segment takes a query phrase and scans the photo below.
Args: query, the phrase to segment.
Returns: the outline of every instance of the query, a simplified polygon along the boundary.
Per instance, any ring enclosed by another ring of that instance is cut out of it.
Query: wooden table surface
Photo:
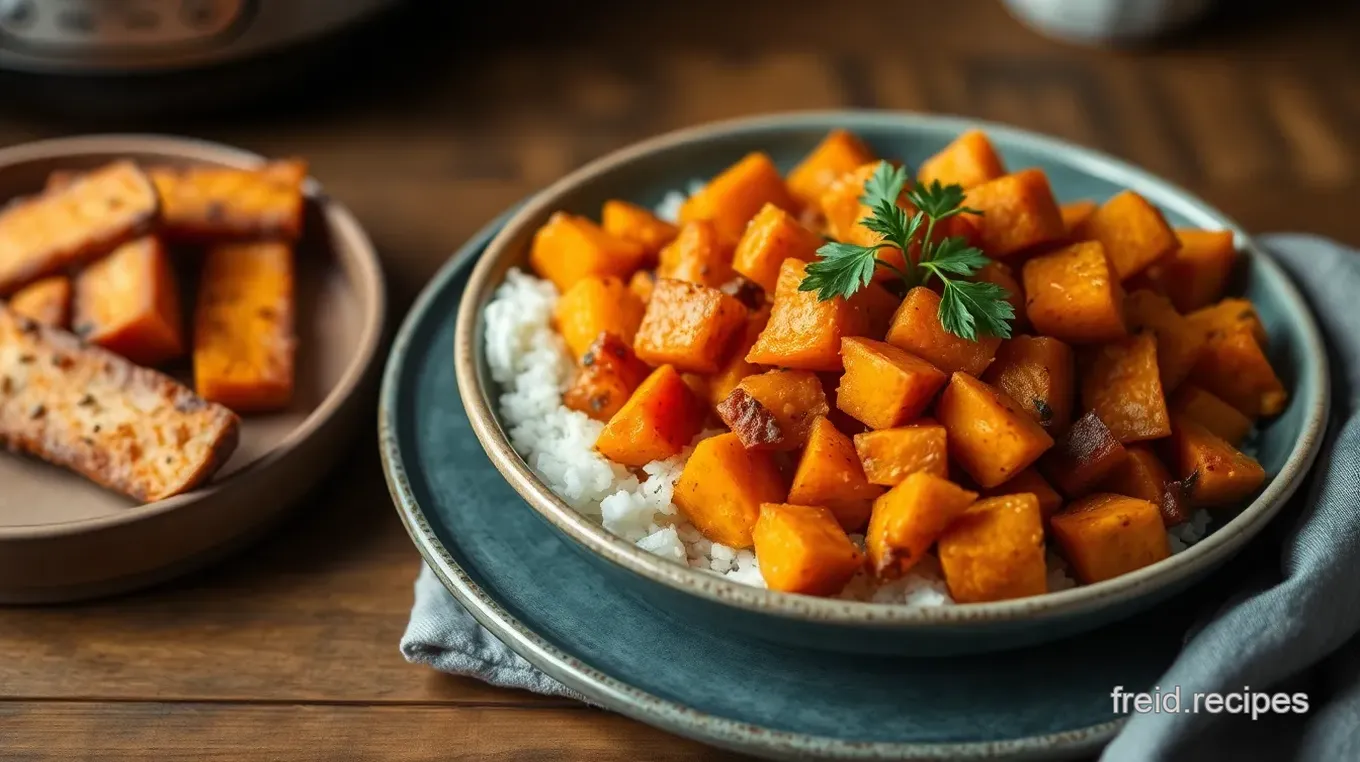
[[[383,55],[343,68],[287,101],[216,116],[158,120],[139,128],[190,133],[274,155],[305,154],[322,182],[360,216],[383,251],[397,317],[448,253],[507,205],[590,158],[655,133],[708,120],[780,109],[853,106],[955,113],[1012,123],[1061,136],[1125,157],[1194,190],[1255,231],[1308,230],[1360,245],[1360,8],[1289,2],[1280,15],[1257,11],[1151,50],[1112,52],[1069,47],[1040,38],[1013,22],[995,2],[696,0],[671,3],[548,4],[541,15],[510,10],[503,19],[470,25],[453,13],[412,25],[404,18],[365,44]],[[730,756],[603,712],[443,675],[406,664],[397,650],[420,561],[391,506],[371,437],[364,437],[343,468],[268,540],[208,570],[154,590],[82,605],[0,610],[0,759],[436,760],[481,759],[701,760]],[[102,121],[46,117],[0,109],[0,144],[109,127]]]

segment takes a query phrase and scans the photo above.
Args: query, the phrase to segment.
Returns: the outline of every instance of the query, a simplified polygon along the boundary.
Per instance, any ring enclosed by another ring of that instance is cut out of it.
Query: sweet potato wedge
[[[918,171],[918,180],[923,184],[938,182],[943,185],[958,184],[966,190],[1006,175],[1004,163],[994,149],[985,133],[979,130],[970,130],[961,134],[939,152],[922,162]]]
[[[1170,548],[1160,510],[1156,504],[1137,498],[1105,493],[1087,496],[1050,519],[1051,530],[1079,581],[1090,584],[1114,578],[1153,564],[1170,556]]]
[[[918,423],[898,428],[864,432],[854,435],[853,442],[868,481],[876,485],[895,486],[914,473],[925,472],[944,478],[948,473],[947,431],[935,420],[923,419]]]
[[[943,478],[918,471],[875,500],[865,539],[866,550],[870,571],[882,579],[898,578],[917,564],[956,518],[960,516],[977,498],[977,493],[966,490]]]
[[[1127,448],[1128,455],[1099,486],[1100,491],[1146,500],[1159,507],[1165,526],[1170,527],[1182,523],[1188,518],[1189,510],[1183,483],[1173,478],[1166,467],[1152,450],[1146,444],[1136,444]]]
[[[1043,522],[1037,498],[1031,494],[1023,493],[982,499],[974,503],[952,523],[939,539],[937,549],[946,583],[954,600],[960,603],[987,602],[1027,597],[1047,593],[1047,582]]]
[[[1034,257],[1025,263],[1022,270],[1026,303],[1026,316],[1036,333],[1057,338],[1070,344],[1095,343],[1122,339],[1127,333],[1123,312],[1124,293],[1100,242],[1079,242],[1050,253]]]
[[[817,259],[817,250],[823,243],[823,238],[804,226],[788,212],[772,204],[767,204],[753,218],[737,245],[732,261],[732,268],[770,293],[776,290],[781,266],[784,261],[791,258],[809,262]]]
[[[676,238],[679,233],[678,227],[659,218],[649,210],[622,200],[611,199],[605,202],[602,207],[601,226],[605,232],[619,239],[634,242],[641,247],[650,261],[655,262],[662,248]]]
[[[631,345],[636,335],[646,308],[645,304],[618,277],[591,275],[580,279],[560,297],[554,309],[556,327],[566,343],[573,357],[579,362],[589,347],[604,333],[610,333]]]
[[[705,374],[717,372],[733,339],[745,324],[749,312],[738,300],[718,290],[682,281],[660,278],[657,282],[634,340],[634,350],[639,358],[651,365],[674,364],[678,370]]]
[[[758,520],[762,503],[784,503],[787,492],[784,480],[770,452],[746,449],[735,434],[727,433],[705,439],[696,446],[674,488],[673,500],[680,513],[710,540],[734,548],[750,548],[753,543],[753,530]]]
[[[1236,408],[1216,396],[1193,384],[1183,384],[1170,401],[1172,414],[1180,414],[1198,423],[1223,440],[1235,447],[1240,444],[1249,432],[1253,424],[1252,420]]]
[[[34,282],[14,294],[9,301],[9,307],[14,313],[51,327],[66,329],[70,324],[73,288],[70,277],[62,275],[55,275]]]
[[[831,512],[825,507],[776,503],[765,503],[760,506],[752,537],[762,576],[770,589],[786,592],[826,596],[839,593],[863,565],[862,555]]]
[[[722,239],[715,225],[710,220],[697,220],[683,224],[677,237],[661,250],[656,274],[658,278],[667,278],[694,283],[712,288],[719,288],[736,277],[732,265],[733,249],[730,243]]]
[[[863,335],[867,328],[868,318],[864,312],[840,297],[821,302],[816,292],[798,290],[806,271],[806,263],[789,258],[782,263],[769,322],[746,357],[746,361],[759,364],[817,371],[837,371],[842,369],[840,350],[842,337]]]
[[[566,292],[579,280],[591,275],[627,278],[644,265],[647,255],[641,244],[611,235],[587,218],[559,212],[552,215],[546,224],[535,233],[531,246],[530,265],[538,275],[552,281],[560,292]]]
[[[936,405],[936,416],[947,431],[950,459],[957,464],[983,488],[994,487],[1010,479],[1032,463],[1055,443],[1051,436],[1014,400],[990,385],[964,373],[955,372]]]
[[[689,197],[680,209],[679,217],[681,224],[697,220],[712,220],[722,240],[734,244],[740,238],[750,220],[768,203],[789,211],[795,211],[798,206],[771,159],[765,153],[753,152],[715,177],[697,193]]]
[[[909,291],[894,316],[886,338],[887,343],[894,345],[948,373],[959,371],[979,376],[991,362],[1002,339],[982,335],[974,342],[944,331],[938,316],[940,296],[928,288],[917,287]]]
[[[650,373],[650,369],[635,356],[630,344],[611,333],[601,333],[580,357],[580,370],[572,384],[563,395],[563,403],[566,407],[583,412],[591,418],[607,422],[618,412]]]
[[[307,163],[297,158],[269,163],[255,170],[204,166],[151,168],[148,173],[160,198],[161,210],[161,234],[172,240],[204,242],[225,240],[274,239],[293,241],[300,237],[304,222],[304,196],[302,186],[308,171]]]
[[[1109,258],[1116,277],[1122,282],[1174,252],[1179,246],[1179,241],[1159,210],[1140,195],[1130,190],[1125,190],[1110,198],[1088,217],[1076,232],[1077,237],[1100,242]]]
[[[85,340],[119,354],[140,365],[156,366],[182,356],[185,350],[183,320],[180,306],[179,289],[167,252],[156,237],[145,237],[124,245],[79,273],[74,284],[73,330]],[[210,401],[226,404],[224,400],[215,398],[200,389],[198,393]]]
[[[1075,368],[1072,350],[1064,343],[1051,337],[1015,336],[1000,345],[995,360],[981,378],[1015,401],[1051,435],[1061,434],[1070,425],[1075,394]]]
[[[638,467],[679,454],[701,430],[707,412],[672,365],[661,365],[640,384],[620,410],[606,424],[595,444],[596,449],[607,458],[623,465]]]
[[[1168,392],[1174,391],[1184,380],[1196,363],[1206,340],[1206,332],[1177,312],[1168,298],[1149,290],[1141,289],[1127,294],[1124,303],[1126,324],[1131,333],[1146,329],[1155,333],[1157,348],[1157,361],[1164,389]]]
[[[869,483],[852,440],[838,429],[825,417],[818,417],[813,424],[793,477],[788,500],[798,504],[824,506],[832,512],[845,531],[861,531],[868,520],[873,500],[883,492],[883,488]]]
[[[1079,498],[1090,492],[1122,463],[1127,455],[1125,448],[1095,412],[1091,411],[1080,418],[1056,441],[1054,448],[1040,461],[1040,470],[1067,498]]]
[[[874,429],[886,429],[901,426],[919,417],[948,379],[947,375],[929,363],[900,348],[884,342],[858,337],[847,337],[842,340],[842,354],[845,370],[837,390],[836,403],[839,409]]]
[[[1174,416],[1172,420],[1172,437],[1170,443],[1172,463],[1188,497],[1193,505],[1207,507],[1230,505],[1246,499],[1264,483],[1265,473],[1259,462],[1230,445],[1199,424],[1183,416]]]
[[[874,160],[874,156],[865,144],[854,134],[842,129],[834,129],[788,174],[787,187],[794,198],[806,207],[816,207],[825,192],[840,176]]]
[[[1127,339],[1090,348],[1083,359],[1082,399],[1085,409],[1095,412],[1121,443],[1162,438],[1170,434],[1170,423],[1157,360],[1158,353],[1155,335],[1150,332],[1142,332]]]
[[[1062,240],[1067,235],[1062,217],[1046,176],[1040,169],[1025,169],[972,187],[966,194],[964,205],[982,212],[983,216],[975,220],[979,225],[981,249],[992,258],[1004,258],[1046,243]]]

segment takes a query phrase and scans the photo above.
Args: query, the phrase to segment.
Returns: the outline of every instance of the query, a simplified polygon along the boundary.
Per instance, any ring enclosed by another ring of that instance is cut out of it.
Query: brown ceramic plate
[[[276,414],[244,416],[239,448],[205,488],[162,501],[140,505],[67,472],[24,457],[0,454],[0,602],[15,603],[68,600],[119,592],[158,581],[205,564],[256,536],[318,481],[345,451],[353,436],[369,422],[374,362],[384,335],[385,284],[373,245],[351,214],[308,179],[305,232],[297,248],[297,388],[292,407]],[[165,136],[92,136],[37,142],[0,150],[0,201],[41,190],[51,170],[91,168],[120,157],[146,164],[252,166],[264,161],[260,156],[218,144]],[[192,251],[176,251],[178,274],[189,298],[196,278]],[[189,377],[186,367],[165,369],[185,382]]]

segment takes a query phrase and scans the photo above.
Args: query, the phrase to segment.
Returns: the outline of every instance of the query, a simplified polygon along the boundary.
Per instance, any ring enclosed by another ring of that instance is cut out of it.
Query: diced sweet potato
[[[1241,326],[1224,331],[1211,330],[1199,358],[1190,375],[1190,380],[1232,405],[1249,417],[1272,416],[1283,411],[1288,401],[1288,393],[1267,359],[1260,344],[1249,327]]]
[[[193,358],[195,382],[200,396],[240,412],[264,412],[284,408],[291,402],[294,388],[296,338],[294,256],[290,245],[280,242],[222,244],[210,248],[204,261],[195,311]]]
[[[639,244],[610,235],[593,222],[583,217],[557,212],[534,235],[530,255],[530,264],[538,275],[552,281],[560,292],[566,292],[580,279],[593,275],[627,278],[644,264],[646,253]]]
[[[618,278],[613,276],[588,276],[579,280],[560,297],[554,311],[556,325],[572,354],[578,361],[602,333],[611,333],[631,345],[642,320],[646,305]]]
[[[899,577],[918,563],[954,520],[962,514],[977,498],[977,494],[935,475],[917,472],[875,500],[865,539],[870,570],[880,578],[889,579]]]
[[[722,239],[715,225],[710,220],[696,220],[683,225],[677,237],[661,250],[656,274],[658,278],[668,278],[718,288],[732,280],[735,276],[732,266],[732,245]]]
[[[944,478],[948,473],[948,442],[946,429],[935,420],[925,419],[918,423],[898,428],[864,432],[854,435],[853,442],[868,481],[872,484],[890,486],[898,484],[913,473],[928,473]]]
[[[798,290],[806,271],[806,263],[792,258],[782,263],[769,322],[746,357],[746,361],[759,364],[817,371],[833,371],[842,369],[840,349],[842,337],[863,335],[867,326],[867,315],[840,297],[821,302],[816,292]]]
[[[1171,302],[1164,296],[1145,289],[1129,292],[1124,302],[1127,329],[1134,332],[1147,328],[1156,334],[1157,360],[1164,389],[1168,392],[1173,391],[1181,384],[1194,366],[1205,343],[1205,332],[1177,312]]]
[[[648,258],[655,260],[662,248],[677,237],[679,230],[675,225],[660,219],[647,209],[625,201],[617,200],[608,200],[603,205],[601,223],[603,230],[614,237],[633,242],[641,246]]]
[[[984,489],[994,487],[1010,479],[1032,463],[1055,443],[1048,433],[1014,400],[990,385],[964,373],[955,372],[936,405],[936,416],[947,431],[949,456]]]
[[[1170,435],[1170,424],[1157,361],[1157,345],[1155,336],[1149,332],[1142,332],[1127,339],[1090,348],[1085,358],[1082,385],[1083,407],[1096,413],[1121,443],[1161,438]]]
[[[595,444],[597,450],[607,458],[623,465],[641,467],[653,461],[666,459],[679,454],[701,430],[707,412],[673,366],[663,364],[650,374],[637,388],[618,412],[608,421]]]
[[[762,576],[770,589],[785,592],[827,596],[839,593],[863,565],[862,555],[828,509],[818,506],[766,503],[761,505],[752,536]]]
[[[656,277],[653,271],[646,270],[637,270],[630,278],[628,284],[629,291],[633,293],[644,305],[649,302],[655,286]]]
[[[616,414],[650,373],[650,369],[635,356],[630,344],[611,333],[601,333],[580,357],[581,369],[573,383],[563,395],[563,403],[566,407],[583,412],[589,417],[606,422]]]
[[[873,161],[854,168],[833,181],[823,193],[818,202],[825,222],[828,234],[837,241],[862,245],[871,245],[881,240],[881,236],[859,223],[873,212],[862,202],[865,184],[882,162]]]
[[[745,377],[717,409],[720,417],[742,440],[746,447],[755,449],[794,450],[804,447],[814,420],[830,411],[819,378],[811,372],[779,369]]]
[[[940,296],[928,288],[916,287],[909,292],[896,312],[886,337],[886,341],[928,362],[948,374],[959,371],[978,376],[987,368],[1001,342],[1000,338],[980,335],[976,341],[965,339],[944,330],[938,317]]]
[[[1007,294],[1006,299],[1012,306],[1015,316],[1011,324],[1013,333],[1023,330],[1027,323],[1025,312],[1025,301],[1023,287],[1008,264],[1000,262],[991,262],[978,270],[971,280],[978,282],[987,282],[995,284],[1005,290]]]
[[[1165,526],[1169,527],[1182,523],[1188,518],[1189,510],[1182,482],[1173,478],[1167,468],[1147,445],[1137,444],[1127,448],[1127,456],[1103,482],[1099,487],[1101,491],[1145,500],[1159,507]]]
[[[1178,239],[1158,209],[1137,193],[1127,190],[1115,195],[1098,208],[1077,231],[1077,237],[1101,242],[1118,280],[1123,281],[1170,254],[1179,247]]]
[[[1122,463],[1127,454],[1124,447],[1096,413],[1092,411],[1079,418],[1058,440],[1054,448],[1041,461],[1040,470],[1067,498],[1078,498],[1090,492]]]
[[[1005,166],[984,132],[977,130],[969,130],[960,135],[938,153],[922,162],[918,171],[918,179],[924,186],[936,181],[943,185],[958,184],[966,190],[1006,175]]]
[[[1269,346],[1269,336],[1254,306],[1250,301],[1240,298],[1225,298],[1217,303],[1197,310],[1186,316],[1186,320],[1193,326],[1206,335],[1217,333],[1227,333],[1240,328],[1248,329],[1263,349]]]
[[[748,155],[715,177],[697,193],[686,200],[680,210],[679,217],[681,223],[699,220],[711,220],[723,240],[734,244],[741,236],[750,220],[768,203],[790,211],[797,210],[797,203],[790,194],[777,168],[766,154],[755,152]]]
[[[982,378],[1015,401],[1050,434],[1058,434],[1066,430],[1071,421],[1075,392],[1075,370],[1072,350],[1064,343],[1051,337],[1016,336],[1000,344],[995,360]]]
[[[927,362],[891,344],[858,337],[847,337],[842,340],[842,356],[845,368],[836,396],[838,408],[874,429],[885,429],[901,426],[919,417],[947,380],[947,375]]]
[[[764,371],[762,366],[747,362],[745,357],[768,322],[770,312],[767,308],[749,313],[744,324],[728,349],[726,357],[717,373],[707,377],[708,401],[715,409],[745,377]]]
[[[1050,253],[1030,259],[1022,266],[1027,318],[1036,333],[1055,337],[1070,344],[1093,343],[1118,340],[1127,334],[1123,313],[1124,292],[1113,272],[1102,245],[1097,242],[1079,242]]]
[[[1094,200],[1077,200],[1060,206],[1060,213],[1062,217],[1068,238],[1073,239],[1077,238],[1081,226],[1089,219],[1099,206]]]
[[[155,366],[181,356],[184,351],[183,327],[179,301],[179,290],[167,253],[155,237],[146,237],[124,245],[80,273],[75,282],[73,325],[76,333],[87,341],[119,354],[140,365]],[[203,393],[201,386],[200,394],[211,401],[229,403]],[[238,288],[243,285],[239,281],[232,284]]]
[[[1170,557],[1169,543],[1158,505],[1146,500],[1120,495],[1101,493],[1080,500],[1050,519],[1050,527],[1077,577],[1082,583],[1091,584],[1121,576]]]
[[[868,482],[854,445],[850,438],[840,431],[826,417],[819,417],[814,422],[794,476],[788,498],[792,503],[823,506],[832,511],[845,531],[858,531],[863,529],[869,517],[873,500],[883,492],[882,488]]]
[[[1197,386],[1187,383],[1179,388],[1170,403],[1172,413],[1182,415],[1198,423],[1229,444],[1235,447],[1245,438],[1252,426],[1252,420],[1236,408],[1214,395]]]
[[[738,300],[718,290],[686,282],[662,278],[657,281],[634,340],[634,350],[639,358],[651,365],[674,364],[678,370],[700,373],[713,373],[718,371],[734,336],[745,324],[749,312]]]
[[[834,129],[788,174],[787,185],[790,193],[805,206],[815,207],[827,189],[841,176],[873,160],[873,154],[859,138],[846,130]]]
[[[1024,470],[1008,481],[982,493],[987,497],[994,497],[1026,493],[1034,495],[1038,501],[1042,516],[1046,519],[1059,511],[1064,503],[1063,497],[1033,466]]]
[[[873,283],[857,291],[849,300],[850,305],[861,312],[867,324],[865,334],[870,338],[880,338],[885,337],[892,323],[893,318],[902,300],[880,284]]]
[[[979,222],[981,247],[986,254],[995,258],[1003,258],[1034,247],[1063,239],[1066,233],[1062,217],[1046,176],[1040,169],[1026,169],[973,187],[967,192],[964,205],[984,213]]]
[[[1033,494],[1023,493],[982,499],[976,502],[954,521],[939,539],[937,550],[946,583],[954,600],[960,604],[1014,599],[1047,593],[1047,573],[1042,515],[1037,498]]]
[[[776,290],[781,264],[790,258],[813,262],[817,257],[817,250],[823,243],[821,236],[806,228],[788,212],[772,204],[767,204],[752,220],[738,243],[732,262],[733,269],[771,293]]]
[[[1199,424],[1183,416],[1175,416],[1172,420],[1172,435],[1170,449],[1173,455],[1172,462],[1190,500],[1196,506],[1220,506],[1240,502],[1254,493],[1265,481],[1265,473],[1261,465],[1253,458],[1241,452]]]
[[[64,329],[69,327],[70,323],[72,296],[72,284],[69,276],[57,275],[45,278],[35,282],[15,293],[9,301],[9,308],[15,313],[47,326]]]
[[[1229,231],[1212,231],[1177,229],[1175,233],[1181,245],[1177,250],[1154,268],[1151,278],[1168,296],[1179,311],[1185,313],[1202,308],[1223,298],[1237,255],[1233,233]]]
[[[160,233],[173,240],[206,241],[265,239],[295,240],[301,235],[304,217],[304,196],[302,187],[309,167],[303,160],[291,159],[269,163],[257,169],[198,166],[180,168],[156,167],[147,171],[160,198],[161,212]]]
[[[673,500],[680,513],[710,540],[734,548],[750,548],[753,543],[752,533],[759,517],[761,503],[782,503],[786,498],[785,484],[771,452],[746,449],[735,434],[727,433],[706,439],[698,443],[687,462],[674,488]]]

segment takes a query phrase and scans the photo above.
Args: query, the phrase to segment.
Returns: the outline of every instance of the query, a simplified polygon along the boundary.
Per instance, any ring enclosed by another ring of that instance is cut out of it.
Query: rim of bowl
[[[309,175],[304,182],[304,194],[317,204],[334,240],[344,240],[352,254],[345,258],[357,266],[361,276],[355,286],[362,299],[370,306],[354,356],[336,383],[309,415],[273,447],[220,482],[215,482],[164,500],[133,506],[114,514],[70,522],[9,527],[0,526],[0,539],[35,539],[87,532],[142,520],[199,502],[206,494],[230,489],[238,479],[249,479],[258,470],[271,468],[317,432],[357,390],[366,373],[376,360],[386,323],[387,304],[386,281],[374,246],[364,229],[346,206],[325,194],[321,184]],[[142,153],[163,155],[191,162],[239,168],[254,167],[269,160],[264,155],[207,140],[149,133],[111,133],[39,140],[0,149],[0,173],[13,164],[32,161],[82,157],[94,154]]]
[[[942,627],[1054,617],[1113,606],[1216,566],[1257,534],[1294,493],[1320,449],[1329,403],[1329,379],[1326,352],[1313,315],[1289,277],[1236,222],[1182,187],[1107,154],[1057,138],[986,120],[898,111],[833,110],[792,112],[720,121],[665,133],[607,154],[566,175],[529,199],[493,238],[471,274],[460,303],[455,331],[455,370],[459,392],[475,434],[494,465],[531,507],[568,537],[612,563],[658,584],[720,604],[796,620],[878,627]],[[510,444],[477,371],[481,349],[480,312],[499,281],[500,264],[520,253],[510,245],[528,227],[556,209],[562,196],[587,179],[659,153],[718,138],[798,128],[865,127],[887,123],[900,129],[929,128],[957,133],[976,128],[1044,154],[1059,154],[1075,170],[1110,181],[1156,189],[1184,209],[1219,220],[1278,285],[1289,312],[1303,337],[1302,358],[1315,368],[1311,388],[1293,390],[1294,397],[1312,400],[1299,436],[1280,471],[1237,516],[1189,548],[1165,560],[1113,579],[1022,599],[928,607],[816,597],[752,587],[658,557],[613,534],[554,495]]]

